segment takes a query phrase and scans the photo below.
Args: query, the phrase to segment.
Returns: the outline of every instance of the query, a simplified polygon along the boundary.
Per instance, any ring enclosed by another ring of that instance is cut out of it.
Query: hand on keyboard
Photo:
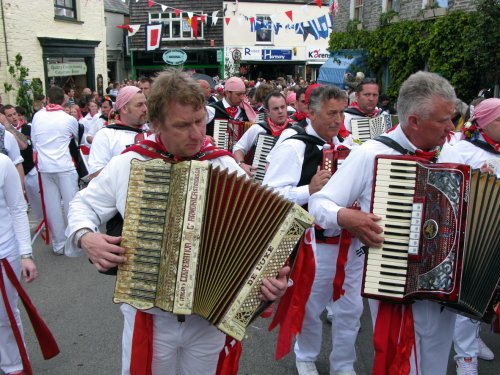
[[[82,248],[99,272],[100,271],[106,271],[125,261],[125,257],[121,254],[125,253],[125,249],[119,246],[122,237],[116,237],[107,235],[100,233],[90,233],[82,237],[81,244]]]
[[[243,163],[241,163],[240,166],[247,174],[249,177],[253,177],[256,169],[258,168],[253,167],[250,165]]]
[[[378,216],[357,210],[345,208],[343,208],[338,211],[337,221],[340,226],[348,230],[364,244],[370,247],[374,247],[378,248],[382,247],[384,238],[380,235],[383,230],[376,222],[382,219]]]

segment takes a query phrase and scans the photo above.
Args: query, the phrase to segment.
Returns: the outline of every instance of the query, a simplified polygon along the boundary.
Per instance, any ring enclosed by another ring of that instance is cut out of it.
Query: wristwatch
[[[82,228],[75,232],[74,239],[74,244],[79,248],[81,248],[81,240],[85,234],[92,233],[94,232],[91,229],[87,228]]]
[[[33,261],[33,257],[32,253],[27,253],[29,254],[23,254],[21,255],[21,259],[32,259]]]

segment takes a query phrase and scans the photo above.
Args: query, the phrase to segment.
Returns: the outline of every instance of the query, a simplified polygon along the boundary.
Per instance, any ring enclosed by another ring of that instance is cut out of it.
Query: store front
[[[96,89],[95,68],[95,49],[100,43],[100,41],[73,40],[54,38],[39,37],[38,39],[43,49],[43,57],[45,77],[45,88],[47,89],[54,85],[60,86],[64,89],[69,88],[73,88],[77,94],[87,87],[94,91]]]
[[[318,79],[321,66],[327,61],[330,56],[330,52],[324,47],[314,46],[306,46],[306,59],[305,79],[309,81],[314,81],[315,83]]]

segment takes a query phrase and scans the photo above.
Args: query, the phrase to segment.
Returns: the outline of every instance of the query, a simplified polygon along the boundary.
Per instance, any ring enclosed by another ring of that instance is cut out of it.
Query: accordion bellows
[[[306,228],[312,225],[313,219],[305,210],[246,178],[214,168],[207,162],[194,161],[169,164],[159,159],[144,161],[132,160],[121,245],[126,249],[126,261],[119,266],[113,302],[127,303],[139,309],[148,309],[154,307],[176,314],[196,314],[208,320],[222,331],[239,340],[244,337],[245,330],[261,304],[259,297],[263,278],[276,276],[278,271],[286,262]]]

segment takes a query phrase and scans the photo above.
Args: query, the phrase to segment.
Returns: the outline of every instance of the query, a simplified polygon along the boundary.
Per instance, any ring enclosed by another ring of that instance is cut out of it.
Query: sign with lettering
[[[85,62],[75,62],[73,63],[57,63],[47,64],[47,69],[48,77],[54,77],[80,75],[85,75],[87,72],[87,67]]]
[[[330,59],[330,53],[327,49],[326,47],[308,46],[307,45],[306,56],[307,60],[314,61],[326,61],[329,57]]]
[[[171,65],[180,65],[186,62],[188,56],[187,55],[184,51],[180,50],[169,50],[163,53],[163,60],[166,64]]]
[[[292,50],[278,49],[263,49],[262,52],[262,60],[269,60],[280,61],[291,60],[292,58]]]

